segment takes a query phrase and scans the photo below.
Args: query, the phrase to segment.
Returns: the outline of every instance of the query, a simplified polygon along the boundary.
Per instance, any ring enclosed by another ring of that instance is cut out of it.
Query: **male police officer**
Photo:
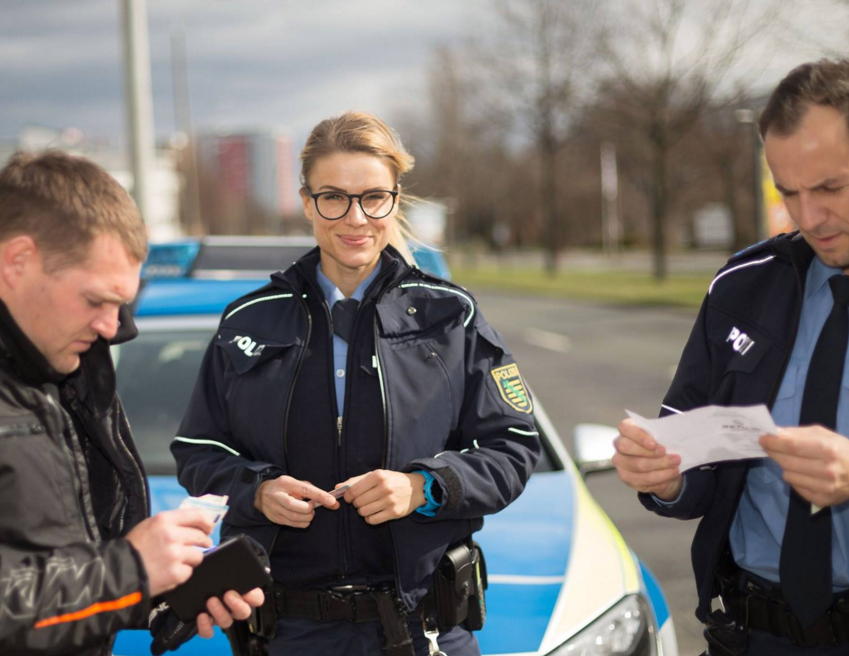
[[[140,266],[147,250],[144,224],[129,196],[110,176],[89,161],[55,152],[38,156],[15,154],[0,174],[0,499],[0,653],[7,655],[50,654],[109,655],[118,629],[147,626],[151,598],[185,581],[203,556],[197,546],[209,546],[212,526],[199,510],[176,510],[148,518],[148,489],[123,410],[115,393],[115,377],[108,346],[134,335],[134,326],[126,307],[138,290]],[[197,617],[198,632],[211,637],[213,620],[225,627],[250,614],[250,606],[263,603],[258,589],[243,597],[232,591],[208,603],[210,614]]]
[[[713,280],[661,411],[664,416],[710,404],[731,405],[768,404],[778,426],[792,426],[760,439],[769,459],[725,463],[679,473],[680,460],[627,419],[621,423],[614,461],[621,479],[639,492],[643,505],[661,515],[683,519],[702,517],[691,551],[700,599],[696,614],[706,625],[710,654],[815,654],[825,656],[849,653],[849,439],[849,367],[844,367],[849,329],[849,142],[849,61],[821,61],[794,68],[774,91],[759,121],[768,164],[798,232],[773,238],[735,255]],[[711,598],[721,596],[724,612],[711,612]]]

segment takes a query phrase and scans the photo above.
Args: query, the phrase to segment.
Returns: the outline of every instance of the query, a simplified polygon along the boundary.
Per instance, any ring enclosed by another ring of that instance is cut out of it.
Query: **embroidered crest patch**
[[[503,400],[512,408],[520,412],[528,414],[533,410],[532,402],[520,373],[517,365],[514,363],[500,367],[491,370],[491,374],[496,382],[500,394]]]

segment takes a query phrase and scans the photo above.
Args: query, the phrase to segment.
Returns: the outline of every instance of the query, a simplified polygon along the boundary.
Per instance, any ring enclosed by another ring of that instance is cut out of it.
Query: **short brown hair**
[[[780,136],[787,136],[793,133],[810,107],[816,105],[832,107],[841,113],[849,126],[849,60],[844,59],[836,60],[822,59],[816,62],[805,63],[793,69],[779,84],[773,92],[759,120],[759,130],[764,139],[769,129]]]
[[[139,210],[128,194],[114,178],[90,160],[55,150],[39,153],[15,152],[0,173],[0,242],[18,235],[30,235],[44,255],[46,267],[53,270],[85,261],[94,238],[105,233],[118,236],[131,259],[144,262],[147,252],[147,234]]]

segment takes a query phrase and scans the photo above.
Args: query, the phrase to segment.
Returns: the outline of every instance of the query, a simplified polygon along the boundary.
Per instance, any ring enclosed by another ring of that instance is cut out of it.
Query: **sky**
[[[457,45],[485,37],[493,0],[157,0],[147,0],[156,133],[166,138],[175,128],[171,71],[171,33],[176,30],[185,34],[192,117],[196,131],[271,128],[289,131],[298,148],[313,125],[322,119],[351,108],[375,112],[391,121],[392,116],[424,111],[427,103],[427,73],[436,46]],[[122,143],[125,129],[120,5],[124,0],[0,0],[0,139],[14,139],[25,125],[80,129],[91,138]],[[845,37],[849,30],[835,31],[832,13],[823,10],[839,0],[808,0],[809,12],[795,10],[790,23],[813,37],[804,47],[774,49],[758,83],[768,88],[791,66],[816,56],[819,33],[823,42]]]
[[[185,33],[192,118],[196,130],[273,127],[304,135],[320,120],[354,107],[386,116],[420,105],[426,92],[427,67],[436,46],[464,43],[475,31],[476,13],[488,0],[312,0],[147,0],[155,122],[158,136],[170,135],[175,126],[171,72],[171,35],[174,30]],[[0,138],[14,138],[25,124],[57,128],[76,127],[91,137],[122,141],[125,128],[120,0],[0,0],[0,91],[3,109],[0,113]]]

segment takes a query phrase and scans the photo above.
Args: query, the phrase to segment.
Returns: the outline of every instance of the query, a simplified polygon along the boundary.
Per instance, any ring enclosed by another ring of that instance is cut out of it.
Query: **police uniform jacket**
[[[519,496],[538,459],[540,447],[532,415],[532,400],[500,335],[485,321],[471,296],[463,289],[408,266],[391,246],[381,253],[381,270],[360,302],[348,349],[344,418],[337,418],[333,377],[330,314],[315,276],[321,252],[316,248],[284,272],[273,274],[270,284],[230,304],[206,353],[187,413],[172,445],[180,482],[193,494],[228,494],[230,507],[221,534],[249,533],[270,551],[274,578],[292,588],[342,582],[354,572],[373,582],[382,572],[392,578],[406,607],[412,611],[428,589],[432,572],[448,545],[466,538],[482,526],[482,516],[501,510]],[[308,529],[299,529],[273,524],[253,506],[260,482],[285,474],[327,490],[345,479],[377,468],[405,472],[428,470],[443,493],[442,504],[433,518],[418,514],[370,527],[351,505],[342,502],[339,511],[318,508]]]
[[[149,605],[147,577],[139,555],[123,536],[149,514],[149,495],[140,459],[132,442],[126,417],[115,391],[115,374],[107,343],[100,339],[81,358],[80,368],[68,377],[58,374],[18,328],[5,306],[0,302],[0,522],[0,654],[7,656],[105,656],[111,654],[115,634],[122,628],[146,628]],[[125,307],[118,342],[136,333],[131,317]]]
[[[661,416],[709,405],[773,405],[794,345],[801,312],[806,273],[815,254],[798,232],[782,235],[753,246],[732,257],[712,282],[683,353],[671,386],[663,402]],[[710,600],[718,595],[717,570],[730,557],[729,532],[745,484],[748,467],[746,460],[689,470],[685,473],[686,483],[681,499],[667,506],[657,503],[651,495],[639,494],[642,505],[661,515],[684,519],[701,518],[691,549],[692,562],[697,583],[699,600],[696,616],[704,622],[710,611]]]

